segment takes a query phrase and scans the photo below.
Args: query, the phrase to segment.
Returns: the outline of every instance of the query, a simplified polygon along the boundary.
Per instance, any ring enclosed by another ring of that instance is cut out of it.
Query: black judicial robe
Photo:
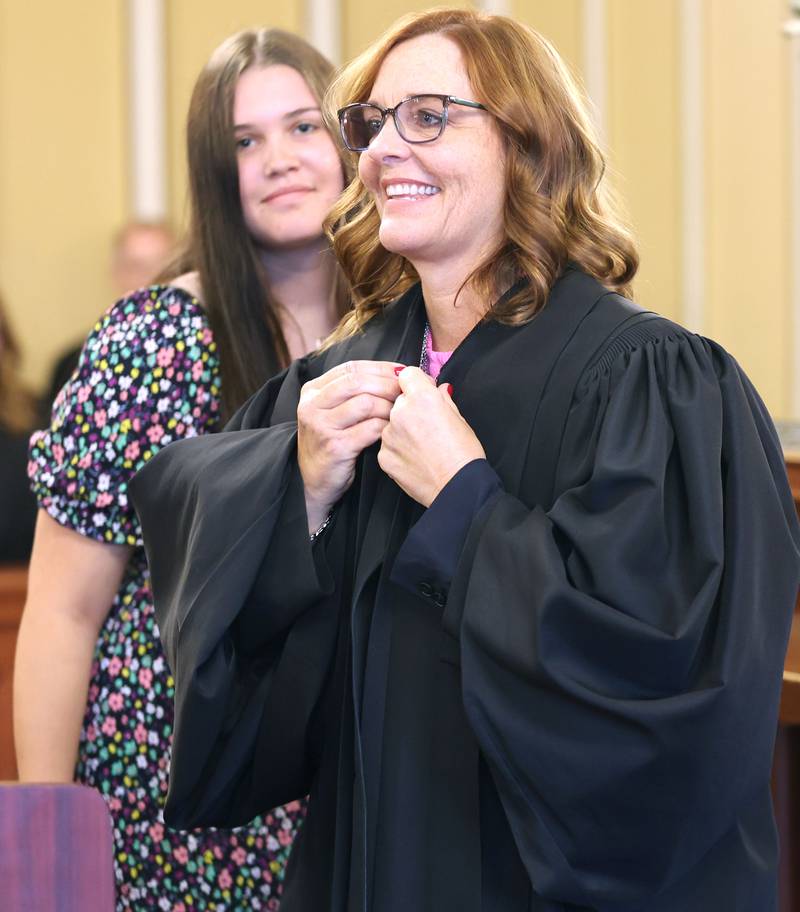
[[[500,488],[471,507],[460,496],[461,539],[403,552],[428,514],[380,471],[373,446],[359,458],[356,478],[322,537],[310,545],[295,449],[295,411],[301,384],[342,361],[369,358],[417,364],[424,325],[422,294],[414,287],[352,339],[294,364],[252,398],[223,434],[178,442],[160,452],[132,483],[132,495],[143,526],[160,629],[176,684],[176,723],[166,821],[176,827],[241,824],[259,812],[309,792],[309,814],[289,861],[282,912],[767,912],[776,907],[776,841],[769,786],[783,660],[798,581],[798,527],[778,442],[765,408],[735,361],[718,346],[609,293],[585,274],[570,268],[557,283],[544,310],[524,327],[481,324],[462,342],[439,377],[454,384],[454,401],[481,441]]]

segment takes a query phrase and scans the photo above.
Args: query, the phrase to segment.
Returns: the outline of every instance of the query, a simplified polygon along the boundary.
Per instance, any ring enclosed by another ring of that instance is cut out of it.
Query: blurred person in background
[[[21,353],[4,307],[0,299],[0,563],[28,561],[31,549],[36,513],[36,503],[29,489],[26,472],[28,436],[36,424],[36,400],[20,379],[19,368]]]
[[[127,223],[115,233],[111,246],[110,273],[112,293],[116,300],[131,291],[147,286],[161,274],[175,255],[176,237],[171,227],[165,222],[132,221]],[[42,402],[42,412],[45,422],[49,420],[50,409],[58,393],[71,376],[77,366],[82,347],[81,343],[71,347],[59,356],[53,369]]]
[[[160,810],[167,788],[174,699],[173,681],[160,646],[138,522],[127,495],[128,480],[160,449],[176,439],[213,432],[265,380],[326,337],[349,306],[349,296],[322,228],[322,220],[343,189],[347,171],[338,144],[325,127],[319,105],[333,72],[330,63],[302,39],[278,30],[245,30],[216,49],[193,89],[187,131],[192,218],[187,243],[163,282],[128,293],[100,318],[84,345],[77,368],[54,402],[50,426],[31,437],[29,471],[39,510],[28,597],[19,636],[15,670],[15,742],[22,781],[77,781],[98,787],[106,799],[114,822],[119,910],[198,908],[277,909],[285,861],[305,809],[300,803],[270,811],[243,829],[184,833],[165,831]]]
[[[112,243],[110,273],[113,291],[119,296],[149,284],[164,270],[175,255],[177,239],[171,227],[165,222],[131,221],[122,226],[116,233]]]

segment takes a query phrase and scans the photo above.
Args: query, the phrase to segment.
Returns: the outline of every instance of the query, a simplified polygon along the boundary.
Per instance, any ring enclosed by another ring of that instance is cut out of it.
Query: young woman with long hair
[[[174,682],[161,651],[138,523],[127,496],[128,479],[160,449],[176,439],[211,432],[271,375],[318,344],[336,324],[348,306],[345,287],[321,227],[325,215],[343,189],[347,172],[337,143],[323,124],[320,101],[333,72],[330,63],[302,39],[278,30],[247,30],[231,37],[216,50],[195,84],[187,130],[192,215],[187,247],[162,283],[129,293],[100,318],[84,347],[78,368],[54,402],[51,426],[31,438],[29,474],[40,506],[27,602],[20,632],[15,671],[15,742],[22,781],[77,781],[96,786],[105,796],[114,821],[119,910],[205,908],[276,909],[286,856],[303,812],[300,804],[275,810],[242,830],[175,833],[164,830],[160,808],[166,793],[173,714]]]

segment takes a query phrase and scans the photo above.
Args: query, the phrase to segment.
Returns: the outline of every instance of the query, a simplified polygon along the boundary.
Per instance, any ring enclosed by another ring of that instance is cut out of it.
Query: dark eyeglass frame
[[[488,110],[483,104],[459,98],[455,96],[435,93],[420,93],[403,98],[395,107],[383,108],[375,103],[350,103],[337,111],[342,139],[346,147],[352,152],[364,152],[370,145],[354,147],[346,140],[344,120],[347,113],[357,109],[369,108],[381,111],[381,124],[371,139],[375,138],[380,132],[385,124],[387,117],[391,115],[398,133],[403,140],[411,144],[423,144],[435,141],[441,136],[448,122],[448,109],[450,104],[455,104],[481,110]],[[408,139],[405,135],[397,116],[397,110],[408,101],[427,97],[439,99],[443,104],[442,119],[438,133],[434,136],[424,139]]]

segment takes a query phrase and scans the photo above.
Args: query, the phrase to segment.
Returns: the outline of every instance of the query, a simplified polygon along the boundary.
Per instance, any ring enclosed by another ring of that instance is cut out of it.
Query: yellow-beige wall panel
[[[789,409],[791,334],[789,267],[788,57],[781,26],[787,17],[786,0],[709,0],[707,43],[707,155],[708,291],[707,330],[736,356],[756,384],[774,415],[784,417]]]
[[[244,28],[261,26],[281,28],[303,34],[305,4],[300,0],[288,0],[279,4],[255,0],[167,0],[167,41],[168,131],[171,211],[178,228],[184,224],[186,213],[186,170],[185,125],[191,92],[197,77],[213,51],[226,37]]]
[[[110,238],[125,215],[124,161],[124,66],[122,4],[101,0],[41,5],[0,0],[0,288],[25,349],[24,373],[29,382],[42,387],[54,357],[84,334],[109,303],[108,265]]]
[[[552,43],[569,64],[574,74],[581,77],[583,48],[582,37],[582,0],[517,0],[512,6],[512,13],[521,21],[533,27]]]
[[[612,181],[630,218],[641,252],[641,267],[634,286],[637,300],[642,305],[672,318],[681,319],[681,189],[679,127],[679,4],[645,0],[607,0],[608,109],[606,113],[608,154]]]

